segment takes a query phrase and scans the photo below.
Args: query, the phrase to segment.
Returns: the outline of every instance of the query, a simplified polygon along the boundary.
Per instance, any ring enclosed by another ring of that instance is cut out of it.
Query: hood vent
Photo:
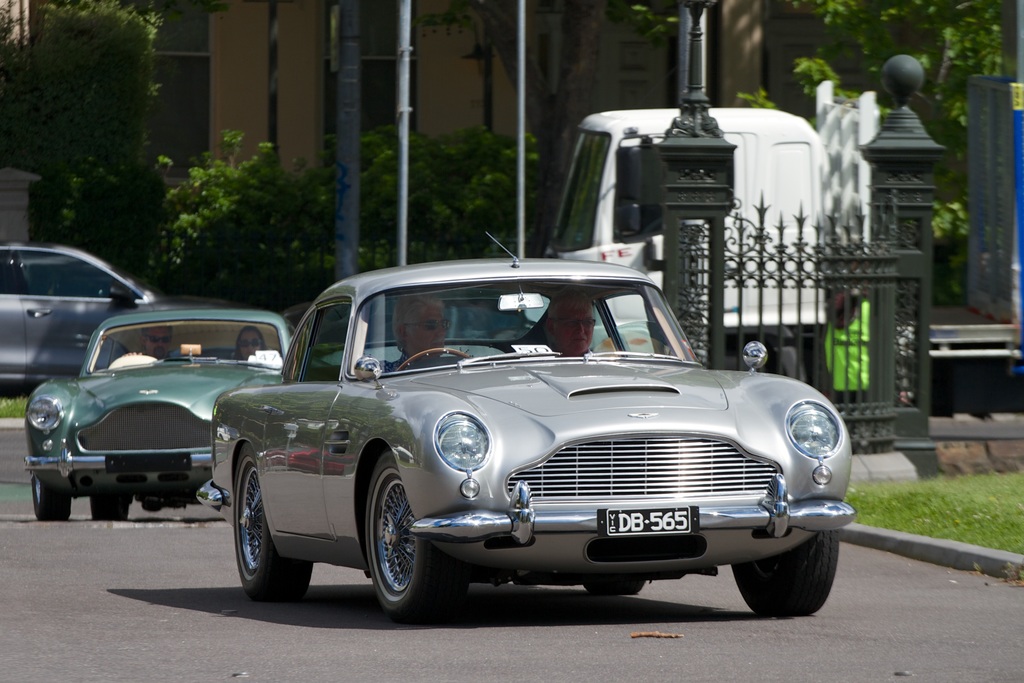
[[[578,389],[571,391],[568,395],[569,398],[615,393],[665,393],[678,396],[680,392],[674,386],[663,384],[644,384],[640,385],[632,384],[616,384],[608,386],[596,386]]]

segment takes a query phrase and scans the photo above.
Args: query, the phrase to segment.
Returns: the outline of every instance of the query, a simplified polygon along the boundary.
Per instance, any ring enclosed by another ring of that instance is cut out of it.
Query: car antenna
[[[512,268],[519,268],[519,261],[518,257],[514,254],[502,244],[499,240],[489,233],[490,232],[485,231],[485,233],[488,237],[511,257],[513,261],[512,264]]]

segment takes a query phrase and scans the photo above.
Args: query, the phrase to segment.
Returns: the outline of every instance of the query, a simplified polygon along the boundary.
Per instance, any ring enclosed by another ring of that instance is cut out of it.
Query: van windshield
[[[612,138],[607,134],[582,131],[578,137],[572,165],[566,185],[559,217],[552,236],[552,246],[559,251],[575,251],[591,247],[602,178]]]

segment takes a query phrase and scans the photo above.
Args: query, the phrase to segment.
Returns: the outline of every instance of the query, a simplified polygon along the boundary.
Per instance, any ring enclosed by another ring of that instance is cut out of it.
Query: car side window
[[[23,290],[17,267],[17,260],[12,249],[0,249],[0,294],[20,294]]]
[[[351,310],[351,303],[347,301],[325,307],[318,311],[315,319],[312,338],[306,353],[299,381],[310,382],[339,382],[344,354]]]
[[[24,250],[19,252],[22,274],[26,284],[26,291],[29,296],[42,296],[92,298],[108,298],[113,278],[111,274],[71,255],[35,250]]]

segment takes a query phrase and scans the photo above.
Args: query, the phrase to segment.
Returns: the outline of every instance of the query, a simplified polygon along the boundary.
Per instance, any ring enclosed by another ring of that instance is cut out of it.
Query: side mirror
[[[356,360],[354,368],[354,374],[359,381],[378,380],[382,373],[383,368],[381,362],[372,356],[364,355]]]
[[[134,308],[136,305],[136,297],[135,293],[119,280],[114,279],[110,285],[109,296],[118,304],[127,307]]]
[[[638,145],[628,147],[619,147],[616,151],[616,194],[617,202],[639,202],[642,192],[643,171],[642,166],[642,148]]]

